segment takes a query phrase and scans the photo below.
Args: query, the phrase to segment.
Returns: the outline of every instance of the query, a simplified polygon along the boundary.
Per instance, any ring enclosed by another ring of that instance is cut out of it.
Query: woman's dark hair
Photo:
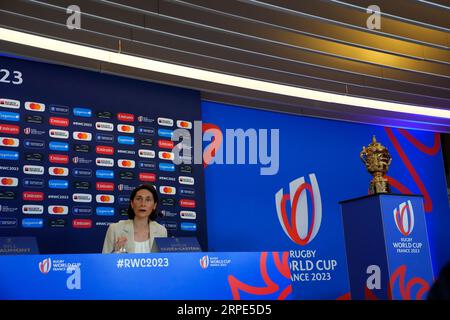
[[[135,213],[131,205],[131,203],[134,199],[138,191],[143,189],[147,190],[152,193],[154,201],[156,204],[158,201],[158,195],[156,190],[153,186],[144,184],[137,187],[133,190],[130,196],[130,203],[127,211],[129,219],[130,219],[134,220],[135,214]],[[149,220],[153,221],[156,219],[157,215],[156,209],[154,209],[150,215]]]

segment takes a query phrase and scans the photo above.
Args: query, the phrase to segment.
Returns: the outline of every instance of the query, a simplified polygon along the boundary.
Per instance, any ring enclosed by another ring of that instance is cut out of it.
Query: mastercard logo
[[[117,130],[122,133],[134,133],[135,131],[135,127],[133,125],[129,125],[119,124],[117,126]]]
[[[45,110],[45,104],[34,102],[26,102],[25,105],[25,109],[31,111],[40,112],[44,112]]]
[[[19,139],[6,137],[0,137],[0,146],[9,147],[18,147],[19,145]]]
[[[52,215],[67,215],[68,213],[68,207],[66,206],[51,205],[53,206],[48,206],[48,213]]]
[[[18,184],[18,179],[14,177],[0,177],[0,186],[9,187],[16,187]]]
[[[160,186],[159,190],[161,194],[173,195],[176,194],[176,189],[175,187],[167,186]]]
[[[69,131],[65,130],[51,129],[49,132],[50,137],[54,138],[63,139],[68,139],[69,137]]]
[[[53,176],[68,176],[69,170],[67,168],[59,167],[49,167],[48,170],[49,174]]]
[[[173,160],[174,158],[174,153],[171,152],[161,151],[158,154],[159,158],[165,160]]]
[[[123,159],[119,159],[118,162],[118,166],[122,168],[135,168],[135,161],[133,160]]]
[[[77,131],[73,132],[73,139],[78,140],[87,141],[91,141],[92,139],[92,134],[87,132],[80,132]]]
[[[177,122],[177,127],[180,128],[187,129],[191,129],[192,127],[192,122],[189,121],[179,120]]]
[[[100,194],[98,195],[96,195],[96,199],[97,203],[114,203],[114,195],[110,195]]]

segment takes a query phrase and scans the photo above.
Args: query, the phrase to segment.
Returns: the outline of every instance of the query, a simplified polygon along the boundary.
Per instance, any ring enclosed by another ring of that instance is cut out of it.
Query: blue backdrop
[[[197,236],[203,248],[207,249],[203,181],[203,171],[201,165],[175,166],[170,160],[172,148],[171,131],[180,127],[193,131],[193,121],[201,118],[199,92],[77,69],[4,57],[0,57],[0,199],[0,236],[16,236],[21,235],[36,236],[41,253],[80,253],[101,252],[108,223],[127,218],[126,211],[131,191],[141,183],[155,184],[161,196],[158,209],[161,214],[157,220],[166,226],[171,236]],[[179,212],[189,211],[189,219],[181,219]],[[188,177],[188,184],[179,177]]]
[[[420,194],[424,195],[424,202],[431,252],[435,274],[450,257],[449,236],[450,219],[441,149],[438,133],[425,132],[288,115],[208,102],[202,102],[202,113],[204,124],[219,128],[222,133],[222,146],[227,144],[226,129],[270,129],[279,129],[279,169],[276,175],[261,175],[260,168],[266,166],[259,163],[249,164],[210,164],[205,169],[205,181],[208,217],[208,238],[210,251],[296,250],[300,260],[311,260],[302,267],[315,276],[315,280],[299,280],[304,289],[299,295],[304,298],[317,297],[333,299],[344,297],[349,292],[343,230],[339,201],[366,195],[371,179],[359,157],[360,150],[371,142],[373,134],[389,150],[393,159],[388,175],[394,192]],[[294,193],[289,195],[289,184],[294,181],[293,190],[303,185],[305,192],[296,199]],[[320,270],[319,259],[331,263],[336,260],[334,269]],[[298,228],[292,228],[291,206],[297,207],[296,220]],[[277,212],[277,201],[281,212],[283,203],[287,222],[279,218]],[[285,200],[275,199],[281,188]],[[307,220],[300,207],[307,208]],[[313,173],[316,182],[310,180]],[[316,202],[313,210],[313,197]]]

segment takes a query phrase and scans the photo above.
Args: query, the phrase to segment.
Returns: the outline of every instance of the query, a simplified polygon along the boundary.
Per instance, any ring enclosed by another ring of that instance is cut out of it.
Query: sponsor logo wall
[[[0,222],[0,236],[36,235],[41,253],[79,253],[100,252],[108,224],[128,218],[126,213],[131,192],[139,184],[153,184],[160,193],[158,211],[175,213],[170,215],[159,214],[157,221],[167,227],[170,236],[196,236],[203,248],[207,249],[202,166],[192,164],[189,176],[173,163],[171,132],[178,128],[191,130],[193,121],[200,119],[200,100],[197,92],[47,64],[0,57],[1,69],[21,70],[23,81],[20,85],[0,82],[0,199],[1,203]],[[187,185],[192,192],[181,192]]]
[[[421,194],[424,198],[424,208],[435,275],[450,257],[450,232],[450,218],[439,134],[434,133],[303,117],[254,110],[214,103],[202,102],[202,123],[220,128],[223,139],[227,128],[254,129],[279,129],[279,169],[276,175],[260,175],[260,165],[252,164],[217,165],[213,163],[205,166],[205,179],[208,219],[208,239],[210,251],[289,251],[291,276],[295,295],[299,299],[349,299],[348,273],[342,220],[339,202],[367,195],[371,178],[359,158],[359,151],[376,135],[377,140],[387,147],[393,158],[388,175],[394,193],[405,194]],[[400,204],[395,204],[384,213],[389,216],[397,238],[390,241],[399,247],[402,238],[411,238],[417,228],[413,206],[406,200]],[[405,273],[405,284],[413,280],[413,273]],[[251,283],[243,277],[238,278],[244,288]],[[230,141],[223,141],[221,153],[226,158],[226,145]],[[200,264],[206,267],[208,262],[205,258]],[[364,254],[370,255],[372,251],[368,248]],[[419,247],[412,239],[410,245]],[[247,160],[249,148],[245,147]]]

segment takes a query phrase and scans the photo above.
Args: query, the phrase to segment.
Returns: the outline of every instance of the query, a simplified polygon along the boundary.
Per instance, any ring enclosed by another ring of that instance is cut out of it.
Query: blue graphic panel
[[[203,169],[201,165],[188,165],[189,173],[171,162],[171,149],[159,147],[161,138],[155,132],[167,133],[181,127],[193,134],[192,124],[201,118],[199,92],[76,69],[0,56],[0,69],[20,72],[23,81],[20,85],[7,80],[0,83],[0,236],[36,236],[41,253],[97,253],[101,251],[107,226],[111,223],[127,218],[128,201],[118,201],[127,198],[135,187],[144,183],[153,184],[159,190],[176,190],[171,194],[160,194],[159,211],[170,210],[177,213],[187,209],[195,212],[195,221],[184,221],[179,214],[168,216],[160,214],[157,220],[168,229],[169,236],[197,236],[203,250],[207,250],[203,181]],[[184,184],[178,180],[179,176],[187,176],[194,182],[189,186],[197,192],[188,195],[177,192]],[[195,223],[195,227],[181,227],[183,222]]]
[[[206,157],[214,153],[213,162],[205,166],[205,179],[208,219],[208,238],[210,251],[294,250],[299,257],[292,277],[297,273],[299,285],[298,298],[339,299],[348,298],[349,290],[343,229],[339,201],[367,195],[371,177],[358,156],[360,151],[372,141],[372,136],[388,148],[393,159],[388,175],[395,193],[424,194],[424,208],[430,240],[430,249],[435,272],[450,258],[450,234],[443,230],[450,228],[450,219],[439,136],[433,133],[296,116],[206,102],[202,102],[203,128],[217,128],[218,132],[205,132],[204,141]],[[236,135],[247,142],[245,147],[238,150]],[[330,270],[321,270],[319,260],[328,261]],[[321,280],[305,280],[304,272]],[[249,146],[249,140],[253,140],[253,146]]]
[[[179,300],[231,300],[248,299],[271,300],[279,299],[288,300],[292,298],[292,289],[289,273],[287,252],[261,252],[235,253],[194,253],[122,254],[56,255],[0,256],[0,263],[2,267],[0,274],[0,300],[16,299],[23,300],[61,299],[68,300],[105,299],[134,300],[138,299]],[[243,287],[244,282],[249,285]]]

